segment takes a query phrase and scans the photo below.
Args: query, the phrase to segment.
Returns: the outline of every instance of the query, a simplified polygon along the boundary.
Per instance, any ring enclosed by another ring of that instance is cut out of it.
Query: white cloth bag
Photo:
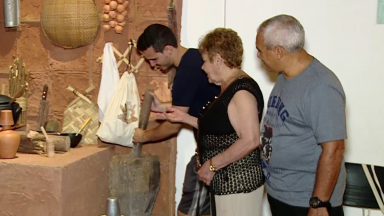
[[[97,102],[99,107],[99,121],[102,121],[105,114],[115,92],[117,88],[120,79],[115,57],[114,54],[112,45],[110,43],[106,43],[104,47],[102,63],[101,81],[100,84],[98,98]]]
[[[135,129],[138,127],[138,120],[140,112],[140,96],[138,90],[137,84],[133,73],[124,72],[121,78],[117,88],[115,94],[114,94],[99,128],[97,132],[99,139],[105,142],[117,144],[129,147],[133,146],[132,140]],[[137,118],[135,120],[129,123],[126,122],[119,118],[124,114],[122,108],[127,104],[128,111],[128,115],[133,118]]]

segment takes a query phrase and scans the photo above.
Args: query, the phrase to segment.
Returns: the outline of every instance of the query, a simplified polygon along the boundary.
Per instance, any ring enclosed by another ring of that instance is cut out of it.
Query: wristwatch
[[[320,200],[318,197],[312,197],[311,199],[310,197],[309,203],[310,207],[314,208],[318,208],[325,207],[328,209],[331,208],[331,205],[329,201],[325,201],[325,202]]]
[[[210,165],[209,169],[211,172],[215,172],[215,170],[216,172],[215,167],[212,163],[212,158],[210,158],[209,161],[210,161]]]

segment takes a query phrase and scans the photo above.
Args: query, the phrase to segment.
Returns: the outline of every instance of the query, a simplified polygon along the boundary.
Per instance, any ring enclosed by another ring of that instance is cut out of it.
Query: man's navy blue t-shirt
[[[179,65],[177,68],[176,73],[173,84],[172,91],[172,105],[177,106],[189,107],[188,114],[198,118],[201,110],[204,105],[210,100],[219,95],[220,91],[220,87],[213,84],[209,83],[208,78],[205,72],[201,69],[203,62],[201,55],[197,49],[188,49],[182,57]],[[195,139],[196,137],[196,129],[194,129]]]

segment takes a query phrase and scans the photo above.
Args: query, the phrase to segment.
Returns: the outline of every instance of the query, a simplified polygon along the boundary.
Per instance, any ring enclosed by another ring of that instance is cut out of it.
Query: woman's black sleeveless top
[[[259,122],[260,124],[264,106],[264,102],[261,90],[256,82],[252,78],[246,77],[241,77],[230,84],[220,96],[212,101],[208,102],[206,106],[202,109],[198,124],[198,140],[200,163],[202,164],[211,158],[228,149],[239,138],[236,133],[230,122],[228,114],[228,106],[235,93],[241,90],[245,90],[253,94],[257,100]],[[255,150],[245,157],[217,171],[211,184],[212,189],[216,195],[223,195],[239,193],[248,193],[255,190],[264,184],[264,177],[261,166],[260,153],[259,147]]]

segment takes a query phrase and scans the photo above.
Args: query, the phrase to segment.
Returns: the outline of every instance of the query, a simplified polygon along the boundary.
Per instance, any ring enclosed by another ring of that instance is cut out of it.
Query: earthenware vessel
[[[0,158],[3,159],[10,159],[15,158],[20,142],[20,134],[15,131],[13,131],[11,126],[14,124],[13,118],[13,114],[11,110],[1,110],[0,115],[0,124],[2,128],[0,132]]]

